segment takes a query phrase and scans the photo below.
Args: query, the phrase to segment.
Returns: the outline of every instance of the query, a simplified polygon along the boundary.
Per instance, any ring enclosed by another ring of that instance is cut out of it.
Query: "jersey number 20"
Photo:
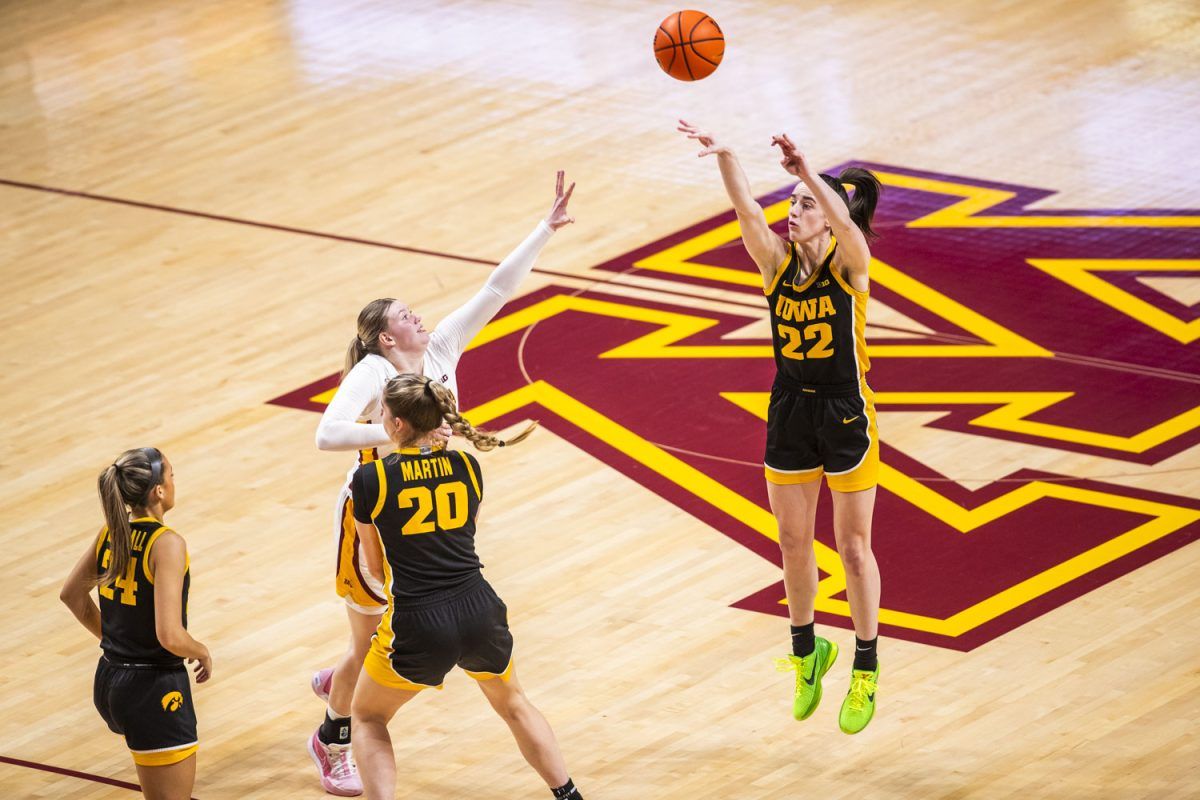
[[[402,528],[403,535],[428,534],[440,528],[444,531],[459,528],[466,522],[468,513],[468,496],[465,484],[456,481],[439,484],[434,491],[424,486],[408,487],[398,494],[398,504],[401,509],[416,508],[412,515]],[[436,519],[436,523],[430,520],[431,514]]]

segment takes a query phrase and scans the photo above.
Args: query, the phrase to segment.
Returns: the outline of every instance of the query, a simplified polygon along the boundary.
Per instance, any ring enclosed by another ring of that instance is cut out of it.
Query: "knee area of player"
[[[800,527],[781,526],[779,530],[779,544],[781,549],[789,554],[802,557],[813,552],[813,531]]]
[[[491,703],[493,708],[500,717],[507,721],[517,721],[530,711],[531,707],[526,696],[518,691],[501,698],[493,699]]]
[[[838,541],[838,553],[844,568],[848,574],[860,575],[865,573],[868,565],[871,551],[869,546],[864,538],[855,537],[846,541]]]
[[[390,720],[390,715],[366,701],[357,692],[351,704],[351,716],[354,724],[373,723],[380,723],[387,724]],[[363,680],[370,680],[368,676],[363,676]]]

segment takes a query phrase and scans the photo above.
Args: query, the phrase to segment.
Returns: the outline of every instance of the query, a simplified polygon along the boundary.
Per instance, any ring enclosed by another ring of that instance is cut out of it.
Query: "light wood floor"
[[[314,450],[315,415],[264,403],[338,369],[358,309],[372,297],[397,295],[435,321],[469,296],[488,268],[461,260],[47,191],[48,187],[495,262],[546,212],[557,167],[576,180],[575,225],[554,237],[538,267],[574,274],[727,209],[715,166],[673,130],[677,116],[711,126],[736,147],[757,191],[784,185],[768,137],[787,129],[821,165],[862,159],[1061,191],[1045,208],[1200,209],[1200,11],[1184,2],[839,3],[712,2],[704,6],[730,37],[726,63],[704,83],[677,84],[656,70],[649,48],[657,21],[675,8],[628,0],[583,3],[320,0],[191,3],[41,0],[0,4],[0,359],[0,563],[8,586],[0,613],[0,756],[136,782],[129,756],[90,705],[96,646],[56,600],[61,581],[100,522],[94,487],[98,470],[124,448],[155,443],[176,465],[179,504],[168,520],[189,539],[193,572],[190,627],[215,653],[215,680],[195,690],[201,733],[197,798],[322,798],[303,744],[323,713],[307,679],[340,653],[347,624],[330,587],[329,513],[346,459]],[[729,606],[780,577],[777,567],[546,429],[519,448],[485,457],[490,509],[479,544],[490,579],[510,606],[522,681],[556,729],[575,779],[589,798],[1181,797],[1199,794],[1200,552],[1194,544],[1166,555],[967,653],[886,638],[878,718],[854,739],[836,730],[845,663],[834,669],[823,708],[804,725],[790,720],[788,682],[769,663],[787,647],[785,620]],[[392,726],[404,797],[548,797],[470,681],[459,673],[403,710]],[[0,797],[126,798],[130,790],[0,762]],[[1181,495],[1200,496],[1200,471],[1172,483]],[[1195,447],[1171,466],[1200,469]],[[846,646],[849,631],[821,628]],[[877,536],[902,536],[877,519]],[[553,280],[535,273],[530,292]]]

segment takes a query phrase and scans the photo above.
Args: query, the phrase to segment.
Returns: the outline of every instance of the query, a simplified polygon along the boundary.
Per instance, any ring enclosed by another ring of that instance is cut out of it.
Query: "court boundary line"
[[[358,244],[496,267],[499,262],[490,260],[368,239],[347,236],[309,229],[283,225],[147,202],[54,187],[0,178],[0,185],[24,189],[157,211],[284,232],[349,243]]]
[[[78,778],[98,783],[136,791],[140,793],[142,790],[141,785],[129,782],[85,772],[29,761],[8,756],[0,755],[0,763],[4,763],[65,776]]]

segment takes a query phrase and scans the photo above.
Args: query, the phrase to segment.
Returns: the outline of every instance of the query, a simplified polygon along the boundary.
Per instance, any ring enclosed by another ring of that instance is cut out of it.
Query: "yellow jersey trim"
[[[841,288],[854,297],[865,297],[869,295],[869,289],[866,291],[862,291],[855,288],[846,280],[842,277],[839,270],[831,263],[830,270],[835,280]]]
[[[786,269],[790,265],[794,252],[794,245],[790,240],[787,244],[788,252],[783,261],[777,268],[775,274],[770,283],[764,290],[764,295],[769,296],[774,293]]]
[[[364,666],[369,666],[373,655],[377,652],[390,664],[389,656],[391,652],[395,636],[392,626],[393,604],[392,587],[394,583],[386,550],[380,536],[380,546],[382,554],[383,584],[386,607],[381,618]]]
[[[477,499],[482,500],[481,491],[474,469],[471,464],[469,459],[465,453],[461,450],[457,452],[462,458],[466,467],[471,483],[476,492]]]
[[[419,447],[410,447],[400,448],[393,451],[405,455],[420,455],[432,452],[438,452],[446,449],[444,445],[430,445],[425,448]]]
[[[793,286],[796,292],[801,293],[807,290],[816,280],[820,274],[822,266],[829,261],[830,271],[833,272],[831,257],[836,247],[837,243],[836,237],[831,234],[829,244],[819,263],[810,276],[799,286]]]
[[[386,474],[384,468],[383,459],[374,461],[379,483],[379,491],[376,503],[371,515],[373,521],[381,512],[386,499],[387,483]]]
[[[143,551],[142,563],[144,575],[152,586],[154,583],[154,577],[150,565],[150,552],[152,547],[157,540],[164,532],[174,530],[166,526],[162,526],[151,535]],[[185,555],[185,574],[188,567],[189,558]],[[146,520],[135,520],[138,521],[148,521]]]
[[[829,245],[817,266],[801,285],[792,285],[793,290],[798,293],[802,293],[811,287],[821,273],[821,268],[830,258],[836,247],[837,242],[836,238],[831,233]],[[791,246],[794,254],[794,242]],[[830,268],[832,273],[832,263],[830,263]]]
[[[108,527],[104,526],[97,537],[95,546],[96,558],[98,559],[104,543],[108,536]]]

